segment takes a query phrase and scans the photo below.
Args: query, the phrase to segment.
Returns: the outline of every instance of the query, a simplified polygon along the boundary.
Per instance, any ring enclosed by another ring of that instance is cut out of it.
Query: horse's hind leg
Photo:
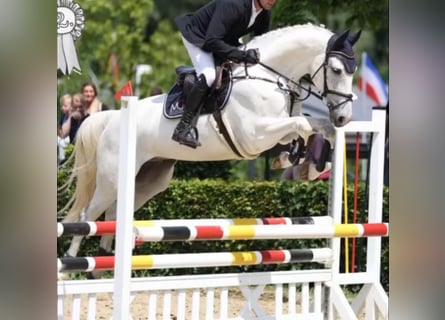
[[[172,178],[176,161],[171,159],[156,159],[145,163],[138,172],[135,183],[135,211],[142,207],[146,202],[161,192],[167,189]]]
[[[112,183],[110,179],[99,179],[92,199],[86,210],[86,221],[96,221],[100,216],[104,212],[111,206],[116,199],[116,185]],[[83,236],[74,236],[70,246],[67,251],[67,255],[72,256],[76,256],[78,252]]]
[[[163,161],[148,162],[141,167],[136,177],[135,186],[135,190],[134,211],[136,211],[142,207],[147,201],[160,192],[166,189],[172,177],[176,160],[161,160]],[[114,235],[106,235],[101,237],[100,244],[101,252],[111,253],[113,239]],[[116,201],[105,213],[105,221],[115,221],[117,209],[116,206]]]
[[[112,247],[114,236],[115,235],[104,235],[102,236],[101,237],[99,247],[97,252],[97,256],[113,256]],[[105,211],[105,221],[112,221],[116,220],[116,202],[114,202],[114,203],[110,208]],[[92,279],[98,279],[102,277],[103,271],[92,271],[87,274],[87,278]]]
[[[106,255],[106,253],[111,253],[112,246],[114,235],[103,235],[101,238],[99,248],[99,253],[102,253],[102,255]],[[114,202],[114,203],[110,208],[106,210],[105,215],[105,221],[115,221],[116,219],[116,202]]]
[[[157,194],[163,191],[167,188],[172,177],[176,160],[155,160],[157,161],[146,162],[137,173],[135,184],[135,195],[134,210],[136,211],[142,207],[147,201]],[[112,235],[106,235],[101,237],[98,255],[104,256],[105,255],[113,255],[112,251],[112,247],[114,236]],[[116,202],[105,212],[105,220],[110,221],[116,220]],[[88,278],[99,279],[104,271],[94,271],[88,274]]]

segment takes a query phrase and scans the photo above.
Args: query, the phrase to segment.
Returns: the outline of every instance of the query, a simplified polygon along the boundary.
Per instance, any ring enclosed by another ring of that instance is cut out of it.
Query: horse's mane
[[[310,22],[305,24],[288,26],[272,30],[259,36],[255,37],[249,41],[249,45],[255,46],[259,42],[264,42],[268,43],[270,40],[275,39],[281,35],[284,35],[288,33],[288,31],[295,30],[306,30],[309,32],[326,33],[326,35],[331,35],[332,31],[324,27],[311,24]]]

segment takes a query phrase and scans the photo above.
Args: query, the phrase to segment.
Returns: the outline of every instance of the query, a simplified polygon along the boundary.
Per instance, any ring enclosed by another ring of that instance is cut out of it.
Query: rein
[[[293,90],[282,88],[282,87],[281,83],[278,83],[279,78],[284,78],[287,82],[292,84],[307,92],[308,93],[305,98],[301,99],[301,101],[303,101],[307,99],[311,94],[315,96],[320,99],[322,99],[322,97],[315,92],[312,91],[310,86],[309,89],[308,89],[303,86],[299,83],[288,77],[282,74],[276,70],[269,66],[261,62],[257,63],[262,66],[264,68],[278,75],[280,77],[277,79],[277,83],[278,87],[283,90],[287,92],[292,93],[297,96],[301,95],[299,93]],[[312,85],[312,77],[309,79],[311,83]],[[273,81],[268,80],[271,82]]]
[[[331,55],[338,54],[338,52],[328,51],[325,56],[325,60],[320,66],[308,80],[310,84],[313,84],[313,80],[317,73],[323,68],[323,81],[324,79],[323,87],[324,85],[323,92],[319,94],[311,90],[311,86],[307,88],[303,86],[299,83],[288,77],[279,72],[273,68],[261,62],[258,63],[259,65],[277,75],[278,77],[276,81],[267,78],[254,76],[250,76],[248,72],[248,68],[247,64],[244,65],[245,75],[241,76],[233,77],[233,79],[253,79],[260,80],[276,84],[279,89],[291,95],[292,99],[292,106],[294,101],[303,101],[309,98],[310,94],[314,96],[321,100],[329,94],[340,96],[346,98],[335,106],[328,102],[327,106],[330,111],[335,110],[348,101],[352,101],[353,95],[345,93],[330,89],[327,84],[327,70],[328,60]],[[290,83],[307,92],[307,94],[304,98],[300,98],[300,93],[294,90],[289,89],[285,87],[279,79],[285,79],[287,84]]]
[[[279,89],[285,92],[290,94],[294,97],[299,97],[300,93],[294,90],[289,89],[284,86],[280,79],[284,79],[287,83],[291,83],[309,93],[303,98],[297,100],[303,101],[307,99],[311,94],[316,96],[317,98],[322,99],[322,96],[319,95],[311,90],[310,88],[308,89],[292,79],[286,76],[269,66],[261,62],[257,63],[269,71],[270,71],[278,75],[278,78],[274,81],[268,78],[253,76],[249,75],[247,65],[245,65],[245,76],[234,76],[233,79],[245,79],[260,80],[276,84]]]

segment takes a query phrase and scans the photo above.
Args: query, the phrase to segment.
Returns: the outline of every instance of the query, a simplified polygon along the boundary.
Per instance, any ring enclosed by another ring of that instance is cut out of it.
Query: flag
[[[131,81],[128,81],[114,96],[116,100],[121,100],[121,97],[124,96],[132,96],[133,94],[132,84]]]
[[[385,82],[380,75],[378,71],[367,54],[363,51],[362,58],[362,63],[358,86],[360,91],[364,91],[366,95],[370,98],[379,106],[386,106],[388,102],[388,90],[387,86]]]

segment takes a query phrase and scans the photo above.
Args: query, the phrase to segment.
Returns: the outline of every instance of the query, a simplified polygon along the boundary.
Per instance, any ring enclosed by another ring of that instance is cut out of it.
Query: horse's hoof
[[[310,164],[310,162],[308,161],[304,161],[304,162],[298,165],[298,180],[301,181],[308,181],[308,175]]]
[[[323,144],[320,156],[316,163],[316,170],[320,172],[324,171],[326,162],[330,161],[332,156],[332,151],[330,142],[328,140],[324,140],[324,144]]]
[[[57,276],[57,280],[59,281],[70,280],[70,274],[68,273],[59,272]]]
[[[316,165],[312,163],[309,165],[308,174],[308,180],[311,181],[315,180],[316,179],[322,174],[330,170],[332,165],[331,164],[330,162],[326,162],[323,170],[322,171],[318,171]]]
[[[279,156],[272,161],[271,168],[274,169],[283,169],[292,166],[292,164],[289,160],[289,157],[290,153],[286,151],[282,151]]]

